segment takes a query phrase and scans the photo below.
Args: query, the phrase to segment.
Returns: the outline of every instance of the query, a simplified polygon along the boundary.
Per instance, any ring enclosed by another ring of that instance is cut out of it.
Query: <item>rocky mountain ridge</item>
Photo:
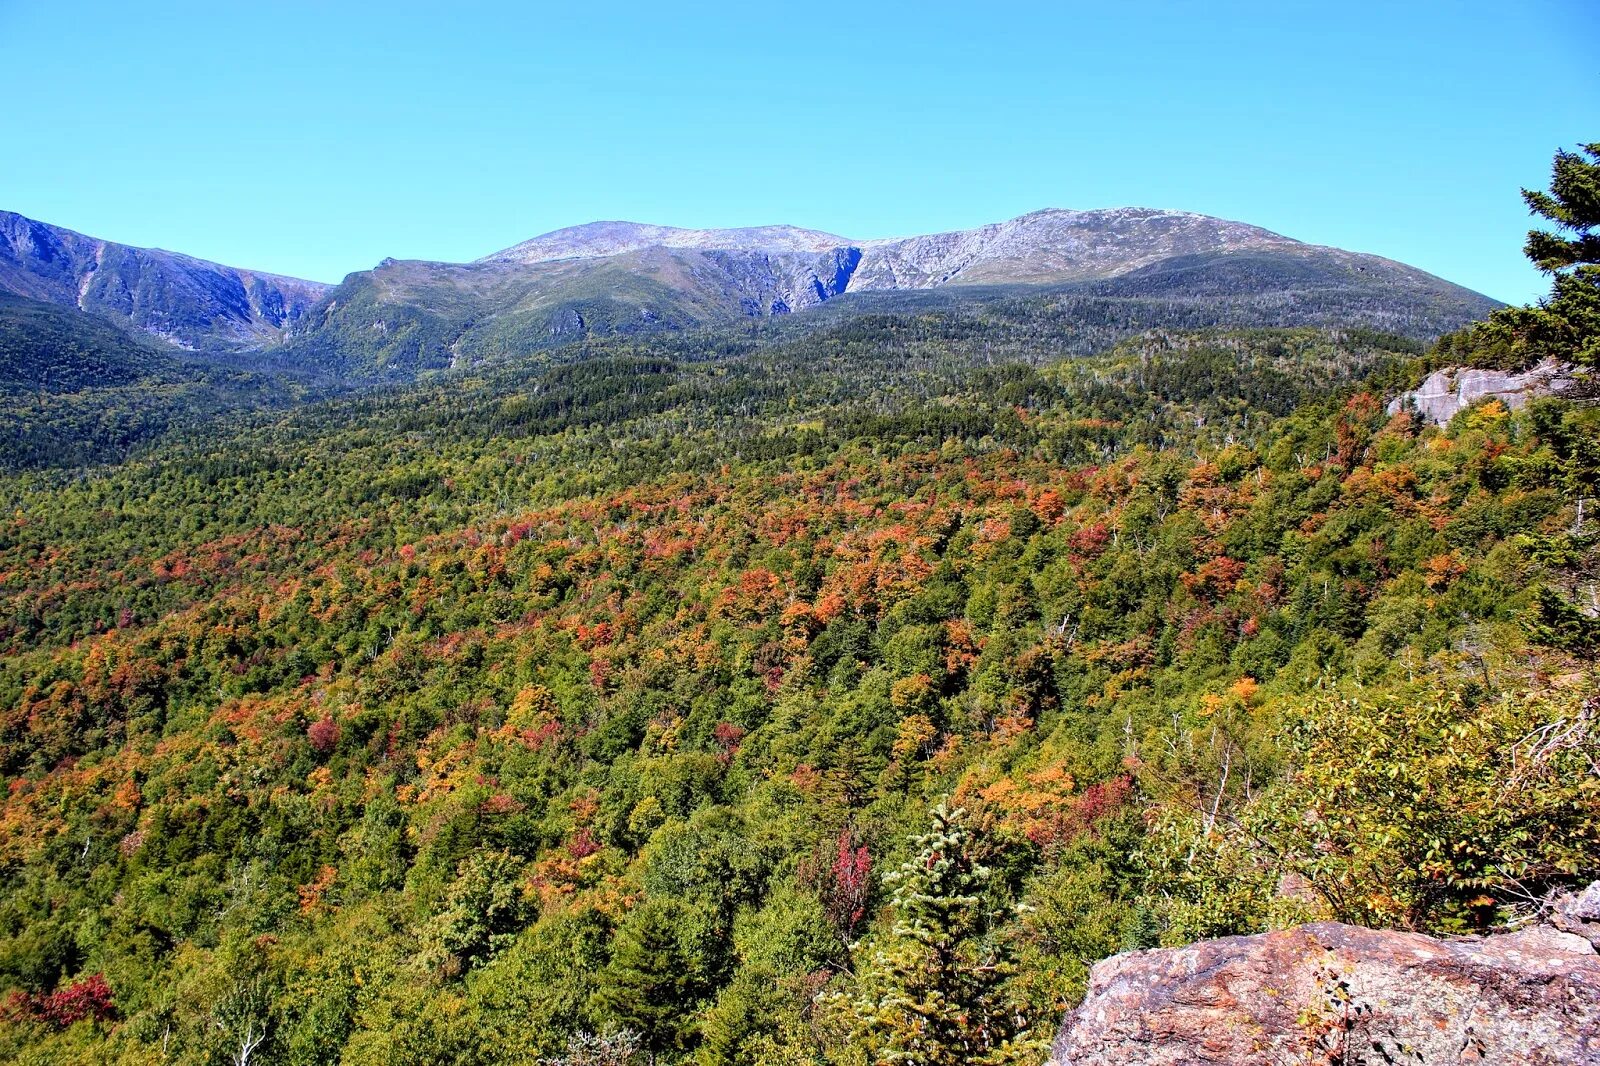
[[[1179,211],[1122,208],[1090,211],[1045,210],[968,230],[904,238],[855,241],[824,232],[781,225],[710,231],[605,221],[548,233],[468,264],[390,259],[332,286],[230,267],[170,252],[115,244],[12,214],[0,214],[0,291],[88,312],[191,349],[269,352],[275,363],[364,378],[403,378],[427,370],[507,357],[592,334],[629,334],[724,326],[800,312],[850,296],[856,309],[872,310],[892,295],[902,311],[922,306],[937,293],[972,304],[1045,291],[1094,302],[1089,317],[1126,319],[1132,331],[1169,322],[1239,326],[1356,324],[1422,338],[1462,325],[1495,306],[1494,301],[1411,267],[1377,257],[1310,245],[1247,224]]]
[[[941,284],[1011,282],[1034,279],[1068,280],[1113,276],[1180,254],[1305,247],[1302,243],[1251,225],[1187,212],[1129,207],[1080,211],[1050,208],[970,229],[898,238],[855,239],[787,225],[724,229],[688,229],[621,221],[599,222],[552,231],[480,259],[478,263],[536,264],[570,259],[602,258],[656,248],[765,254],[770,258],[813,256],[817,253],[855,251],[861,268],[853,271],[848,291],[934,287]]]
[[[365,366],[385,375],[476,362],[596,333],[631,333],[725,325],[805,311],[847,296],[863,311],[883,306],[880,297],[894,296],[900,311],[926,305],[940,293],[974,305],[1027,293],[1054,292],[1096,301],[1092,315],[1117,317],[1135,304],[1140,324],[1206,309],[1207,320],[1234,325],[1360,324],[1422,338],[1457,327],[1497,306],[1492,300],[1391,260],[1298,242],[1255,226],[1185,212],[1121,208],[1095,211],[1045,210],[969,230],[897,239],[853,240],[787,225],[708,231],[609,221],[554,231],[467,264],[388,260],[374,270],[352,274],[308,315],[291,340],[305,358],[323,362],[358,355]]]
[[[0,291],[93,313],[188,348],[260,348],[280,342],[300,318],[332,287],[326,284],[227,266],[164,250],[141,248],[99,239],[0,210]]]
[[[1302,243],[1251,225],[1187,212],[1138,208],[1074,211],[1051,208],[971,229],[899,238],[856,239],[785,225],[729,229],[687,229],[627,222],[597,222],[550,232],[480,259],[477,263],[533,265],[572,259],[605,258],[653,249],[759,255],[771,262],[802,266],[824,252],[834,261],[850,263],[842,292],[930,288],[947,284],[983,284],[1078,280],[1114,276],[1178,255],[1269,249],[1306,249]]]
[[[1125,274],[1166,259],[1201,253],[1217,254],[1252,250],[1297,251],[1309,246],[1258,227],[1187,212],[1129,208],[1089,211],[1044,210],[969,230],[866,243],[862,268],[853,281],[857,289],[928,288],[940,285],[1089,280]]]
[[[546,233],[484,257],[476,262],[540,263],[564,259],[606,257],[653,247],[684,249],[786,253],[821,252],[857,243],[838,235],[786,225],[712,229],[693,229],[618,221],[597,221]]]

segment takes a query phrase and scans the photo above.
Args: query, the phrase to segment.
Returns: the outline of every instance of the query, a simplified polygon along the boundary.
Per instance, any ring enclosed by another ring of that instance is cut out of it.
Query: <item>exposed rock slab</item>
[[[1049,1066],[1176,1066],[1180,1064],[1277,1065],[1291,1063],[1521,1064],[1528,1066],[1600,1064],[1600,959],[1589,939],[1545,925],[1503,936],[1442,940],[1411,933],[1371,930],[1334,923],[1320,923],[1278,932],[1203,942],[1183,948],[1135,952],[1113,957],[1093,967],[1086,1001],[1068,1016],[1056,1041]]]
[[[1445,424],[1458,412],[1482,399],[1495,398],[1515,411],[1534,397],[1553,394],[1573,384],[1572,368],[1548,359],[1521,373],[1490,369],[1464,368],[1445,368],[1430,374],[1417,389],[1406,392],[1390,401],[1387,410],[1390,415],[1412,406],[1425,421],[1434,424]]]

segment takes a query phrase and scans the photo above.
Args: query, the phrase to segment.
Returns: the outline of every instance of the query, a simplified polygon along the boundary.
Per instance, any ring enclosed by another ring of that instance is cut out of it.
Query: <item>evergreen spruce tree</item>
[[[916,855],[885,880],[893,886],[894,922],[889,940],[876,954],[864,979],[865,993],[855,1005],[862,1040],[873,1048],[875,1061],[912,1066],[1013,1063],[1034,1050],[1022,1013],[1007,993],[1006,980],[1015,970],[1004,941],[996,936],[1002,911],[991,899],[993,872],[977,860],[974,834],[964,809],[941,804],[933,810],[931,830],[913,839]]]
[[[1555,230],[1531,230],[1523,251],[1539,269],[1554,276],[1551,296],[1537,307],[1504,308],[1492,314],[1482,329],[1482,339],[1497,347],[1507,348],[1519,362],[1531,362],[1549,356],[1591,367],[1600,366],[1600,231],[1600,146],[1600,142],[1582,145],[1579,152],[1558,151],[1554,159],[1550,191],[1522,190],[1522,196],[1532,213],[1552,224]]]
[[[681,923],[670,902],[645,901],[618,930],[613,953],[592,1001],[598,1014],[618,1026],[637,1032],[652,1063],[659,1052],[682,1045],[688,1034],[686,1030],[697,988],[697,968],[682,947],[677,929]]]
[[[1543,270],[1555,272],[1573,268],[1593,278],[1600,263],[1600,235],[1590,232],[1600,225],[1600,142],[1581,146],[1581,154],[1558,150],[1553,165],[1551,187],[1549,193],[1523,189],[1522,196],[1532,212],[1555,224],[1560,230],[1556,233],[1540,230],[1531,231],[1524,252]]]

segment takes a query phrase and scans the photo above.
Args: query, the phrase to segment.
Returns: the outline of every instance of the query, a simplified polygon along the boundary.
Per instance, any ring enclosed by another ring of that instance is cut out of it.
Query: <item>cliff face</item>
[[[1443,940],[1417,934],[1320,923],[1282,931],[1116,956],[1094,966],[1086,1000],[1064,1021],[1049,1066],[1174,1066],[1212,1063],[1233,1066],[1283,1066],[1290,1063],[1399,1064],[1513,1063],[1528,1066],[1600,1064],[1600,889],[1599,884],[1580,897],[1569,897],[1554,922],[1507,935]]]
[[[1392,399],[1387,406],[1388,413],[1393,414],[1408,407],[1414,408],[1425,421],[1434,424],[1448,423],[1455,414],[1481,399],[1496,398],[1511,409],[1518,409],[1534,397],[1559,393],[1573,384],[1573,368],[1548,359],[1521,373],[1490,369],[1464,368],[1445,368],[1430,374],[1417,389],[1411,390]]]

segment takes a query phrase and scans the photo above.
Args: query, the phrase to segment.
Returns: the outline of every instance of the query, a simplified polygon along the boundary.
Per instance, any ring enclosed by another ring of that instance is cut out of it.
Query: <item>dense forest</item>
[[[1516,922],[1554,889],[1600,877],[1599,408],[1576,397],[1480,403],[1438,426],[1385,402],[1437,364],[1597,363],[1594,148],[1558,158],[1552,192],[1529,201],[1559,228],[1528,249],[1557,279],[1549,302],[1502,312],[1435,345],[1340,327],[1121,329],[1087,352],[1083,319],[1059,301],[898,309],[775,329],[593,338],[373,392],[169,425],[113,466],[26,465],[0,480],[0,991],[0,1056],[22,1063],[1036,1063],[1094,961],[1115,952],[1318,919],[1464,933]]]

